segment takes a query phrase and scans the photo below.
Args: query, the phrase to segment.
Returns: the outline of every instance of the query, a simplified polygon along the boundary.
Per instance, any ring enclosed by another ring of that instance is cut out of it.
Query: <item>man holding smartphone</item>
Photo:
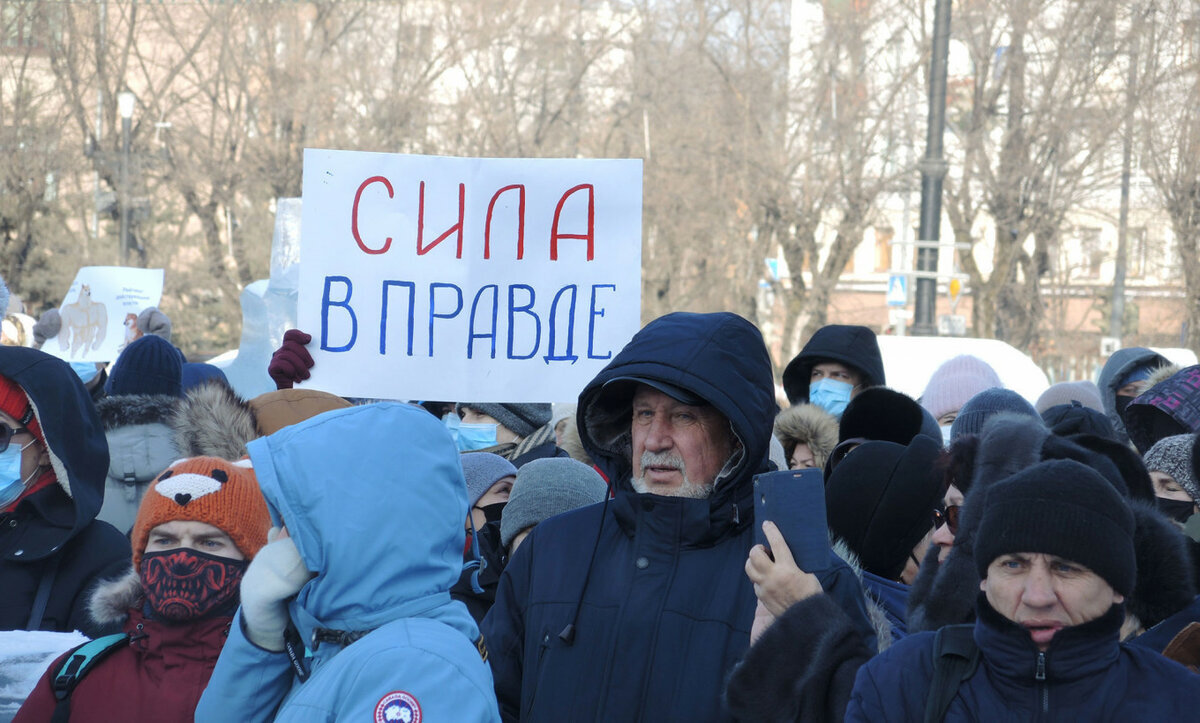
[[[741,569],[754,539],[752,478],[772,468],[768,455],[775,406],[771,364],[760,333],[751,323],[733,314],[672,313],[648,324],[581,393],[577,416],[582,445],[613,486],[613,498],[541,522],[512,557],[501,578],[495,605],[481,626],[489,647],[502,716],[507,720],[721,720],[722,681],[747,648],[757,599]],[[834,591],[851,610],[863,610],[861,587],[855,585]]]

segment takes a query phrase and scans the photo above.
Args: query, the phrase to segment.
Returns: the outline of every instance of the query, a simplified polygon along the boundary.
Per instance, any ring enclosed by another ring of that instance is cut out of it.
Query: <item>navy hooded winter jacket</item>
[[[724,678],[747,649],[756,600],[743,568],[753,541],[752,476],[770,469],[768,448],[775,411],[770,365],[760,333],[752,324],[733,314],[672,313],[653,322],[640,332],[581,393],[578,418],[583,446],[614,485],[612,501],[578,509],[540,523],[514,555],[502,575],[495,604],[481,626],[488,646],[502,715],[508,720],[536,721],[593,720],[646,721],[723,719],[720,700]],[[631,486],[630,402],[635,384],[621,381],[605,389],[606,382],[629,375],[670,383],[701,396],[727,417],[742,446],[742,455],[707,499],[688,499],[636,493]],[[860,585],[843,562],[817,577],[870,635]]]
[[[21,499],[13,511],[0,517],[0,630],[26,629],[41,581],[49,583],[49,595],[36,629],[64,631],[80,630],[91,637],[113,631],[95,628],[87,614],[88,590],[103,578],[121,576],[130,565],[130,541],[111,525],[94,519],[101,507],[109,461],[106,439],[94,406],[80,379],[66,363],[43,352],[23,347],[0,346],[0,374],[21,386],[32,403],[48,447],[57,483]]]

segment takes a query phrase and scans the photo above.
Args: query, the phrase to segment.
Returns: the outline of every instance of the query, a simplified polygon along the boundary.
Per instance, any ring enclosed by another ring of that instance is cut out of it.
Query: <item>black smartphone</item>
[[[798,567],[808,573],[826,569],[830,563],[830,549],[826,519],[823,472],[816,468],[782,470],[754,476],[755,526],[755,541],[770,549],[761,528],[762,521],[770,520],[778,527]]]

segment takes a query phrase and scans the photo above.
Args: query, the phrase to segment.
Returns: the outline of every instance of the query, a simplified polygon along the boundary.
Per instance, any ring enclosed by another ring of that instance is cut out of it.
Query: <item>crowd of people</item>
[[[92,640],[53,659],[15,717],[17,721],[331,720],[422,721],[720,721],[1134,719],[1188,720],[1200,706],[1200,366],[1179,368],[1149,349],[1122,349],[1109,358],[1097,381],[1054,383],[1036,401],[1021,397],[982,359],[963,354],[938,365],[918,400],[889,388],[875,333],[862,326],[828,325],[815,332],[781,375],[786,405],[777,400],[772,364],[758,328],[734,313],[672,313],[649,322],[573,400],[559,404],[361,400],[293,386],[313,369],[308,333],[289,330],[268,368],[278,390],[244,400],[213,366],[189,363],[171,341],[170,319],[154,308],[138,317],[141,333],[112,364],[70,364],[33,347],[53,335],[53,313],[42,317],[25,343],[0,348],[0,629],[82,632]],[[755,517],[755,477],[775,470],[812,468],[823,484],[829,544],[815,570],[800,569],[780,525]]]

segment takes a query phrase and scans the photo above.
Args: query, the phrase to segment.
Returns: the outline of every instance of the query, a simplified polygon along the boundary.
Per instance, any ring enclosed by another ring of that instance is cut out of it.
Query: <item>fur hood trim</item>
[[[169,424],[181,401],[179,397],[168,395],[153,395],[131,394],[104,397],[96,403],[96,409],[106,432],[122,427],[135,425],[156,423]]]
[[[837,444],[839,431],[837,419],[821,408],[813,404],[801,403],[784,410],[776,417],[774,428],[775,436],[782,444],[789,460],[797,444],[807,444],[814,455],[815,467],[823,468],[827,459]]]
[[[183,457],[212,456],[236,462],[247,455],[246,444],[259,436],[254,412],[249,404],[223,383],[211,382],[192,388],[180,403],[171,422],[175,435],[176,445]]]
[[[1168,379],[1183,369],[1178,364],[1169,363],[1156,368],[1146,380],[1146,383],[1143,389],[1143,393],[1150,390],[1156,385]]]
[[[1127,611],[1138,618],[1144,628],[1148,629],[1189,605],[1195,597],[1192,557],[1186,538],[1178,527],[1166,518],[1151,504],[1135,500],[1129,502],[1135,521],[1134,543],[1137,573],[1134,591],[1126,602]]]
[[[123,576],[100,582],[93,591],[88,604],[88,614],[98,627],[117,627],[125,622],[129,609],[140,605],[143,598],[143,588],[136,570],[131,567]]]

